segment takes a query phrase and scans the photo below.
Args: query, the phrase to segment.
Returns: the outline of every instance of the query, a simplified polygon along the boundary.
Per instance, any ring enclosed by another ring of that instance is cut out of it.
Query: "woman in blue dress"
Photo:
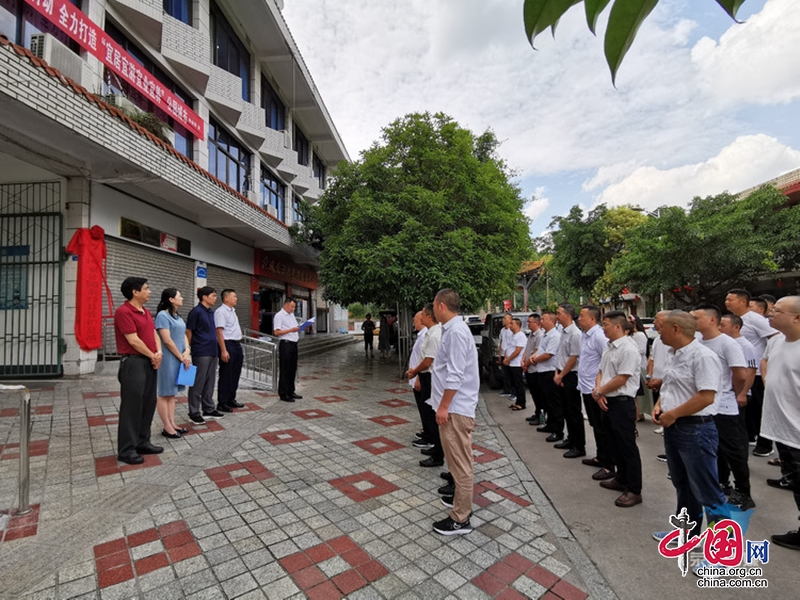
[[[163,359],[157,375],[157,410],[163,424],[162,436],[176,440],[189,430],[175,426],[175,395],[185,386],[177,386],[176,381],[179,369],[183,368],[188,369],[191,364],[190,351],[186,336],[186,325],[183,319],[178,315],[177,310],[184,304],[181,294],[176,288],[168,288],[163,291],[157,310],[155,325],[161,340],[163,351]]]

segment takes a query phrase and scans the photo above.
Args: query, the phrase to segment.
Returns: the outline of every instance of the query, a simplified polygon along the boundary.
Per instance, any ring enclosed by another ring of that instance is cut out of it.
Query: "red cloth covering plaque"
[[[78,229],[67,247],[65,251],[79,257],[77,273],[75,331],[76,338],[80,348],[86,351],[102,348],[103,286],[105,286],[111,311],[113,311],[110,294],[107,286],[105,272],[105,261],[107,254],[103,228],[94,225],[91,229],[85,228]]]

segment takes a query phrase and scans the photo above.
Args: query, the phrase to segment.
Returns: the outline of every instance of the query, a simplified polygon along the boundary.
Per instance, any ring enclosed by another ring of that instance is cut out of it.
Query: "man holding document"
[[[292,298],[285,298],[283,309],[276,314],[273,321],[273,334],[280,338],[279,347],[279,384],[278,388],[280,401],[292,402],[303,397],[295,393],[295,383],[297,368],[298,349],[297,344],[299,337],[298,333],[315,320],[311,319],[300,326],[294,314],[296,303]]]

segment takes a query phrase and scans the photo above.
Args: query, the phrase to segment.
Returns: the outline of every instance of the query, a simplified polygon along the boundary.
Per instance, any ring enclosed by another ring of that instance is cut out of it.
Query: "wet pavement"
[[[481,400],[474,439],[475,479],[473,533],[445,538],[432,531],[432,523],[448,514],[437,493],[442,469],[419,467],[420,453],[410,445],[420,421],[409,387],[399,380],[397,361],[365,360],[358,344],[301,360],[298,392],[305,397],[293,404],[280,402],[275,394],[243,389],[238,396],[247,408],[205,426],[193,426],[181,440],[163,439],[157,415],[153,425],[153,441],[166,449],[136,467],[115,461],[118,383],[112,375],[31,385],[34,414],[30,496],[34,510],[29,515],[0,517],[0,596],[11,598],[432,598],[542,598],[553,599],[612,598],[617,597]],[[19,416],[17,396],[0,395],[0,509],[16,506]],[[184,398],[179,398],[176,422],[189,424]]]

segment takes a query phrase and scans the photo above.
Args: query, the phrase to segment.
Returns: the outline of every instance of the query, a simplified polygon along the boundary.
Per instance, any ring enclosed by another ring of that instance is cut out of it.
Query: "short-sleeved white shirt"
[[[764,356],[767,361],[767,369],[761,430],[760,434],[771,440],[785,444],[793,448],[800,449],[800,341],[788,342],[782,333],[769,340]]]
[[[731,369],[737,367],[746,368],[747,364],[740,346],[734,339],[725,334],[721,334],[710,340],[703,339],[701,343],[716,354],[722,364],[720,386],[716,396],[717,414],[728,415],[739,415],[739,410],[735,393],[733,388],[732,373]]]
[[[535,331],[531,331],[527,339],[526,345],[523,352],[523,360],[527,360],[535,353],[536,353],[541,344],[544,331],[541,327]],[[529,364],[527,368],[527,373],[534,373],[538,370],[536,364]]]
[[[527,342],[527,338],[523,332],[519,331],[518,333],[513,333],[509,344],[509,349],[506,355],[507,356],[511,355],[517,347],[521,348],[520,352],[509,362],[509,367],[520,367],[524,350]]]
[[[672,359],[664,374],[660,397],[661,408],[663,412],[671,410],[684,404],[700,391],[709,390],[718,392],[720,385],[722,366],[715,353],[701,344],[698,340],[693,339],[690,343],[678,350],[670,349]],[[717,410],[715,402],[694,414],[698,416],[715,415]]]
[[[759,358],[757,368],[757,373],[760,374],[760,361],[766,347],[767,341],[769,337],[779,332],[770,326],[768,319],[757,313],[752,311],[748,311],[741,316],[743,324],[740,330],[741,335],[751,343],[756,348]]]
[[[556,356],[560,345],[561,333],[554,327],[549,331],[545,331],[537,354],[552,354],[551,358],[545,361],[537,362],[537,371],[541,373],[545,372],[554,371],[556,367]]]
[[[273,321],[273,331],[291,329],[300,326],[294,314],[282,309],[275,314]],[[279,336],[280,340],[297,342],[299,339],[299,332],[292,332]]]
[[[590,394],[596,383],[596,378],[600,368],[601,359],[608,345],[608,340],[603,331],[601,326],[597,324],[582,334],[580,359],[578,367],[578,378],[579,390],[584,394]]]
[[[424,327],[417,332],[417,336],[414,344],[412,348],[412,352],[409,361],[409,367],[412,368],[416,367],[421,361],[421,346],[427,331],[428,331],[427,327]],[[409,380],[409,385],[413,388],[418,377],[414,377]]]
[[[563,369],[570,357],[579,357],[581,349],[581,339],[582,335],[577,325],[573,322],[563,330],[559,347],[556,359],[556,367],[559,371]],[[577,364],[573,367],[573,371],[577,373]]]
[[[214,313],[215,328],[223,328],[223,340],[229,340],[240,341],[242,338],[242,331],[234,308],[224,304],[222,304]]]
[[[640,383],[640,357],[634,341],[628,336],[623,336],[614,341],[609,343],[601,359],[600,370],[602,372],[601,387],[618,375],[629,375],[628,379],[620,388],[606,393],[606,397],[625,396],[635,397]]]
[[[513,335],[510,328],[503,327],[500,333],[501,356],[504,357],[511,353],[508,351]]]
[[[442,328],[440,324],[436,323],[428,329],[420,349],[420,361],[429,358],[434,359],[441,340]],[[431,367],[430,367],[422,372],[431,372]]]
[[[660,336],[654,339],[651,349],[651,358],[653,361],[653,368],[652,377],[658,379],[663,379],[664,374],[672,359],[672,354],[669,350],[669,347],[664,344]]]

